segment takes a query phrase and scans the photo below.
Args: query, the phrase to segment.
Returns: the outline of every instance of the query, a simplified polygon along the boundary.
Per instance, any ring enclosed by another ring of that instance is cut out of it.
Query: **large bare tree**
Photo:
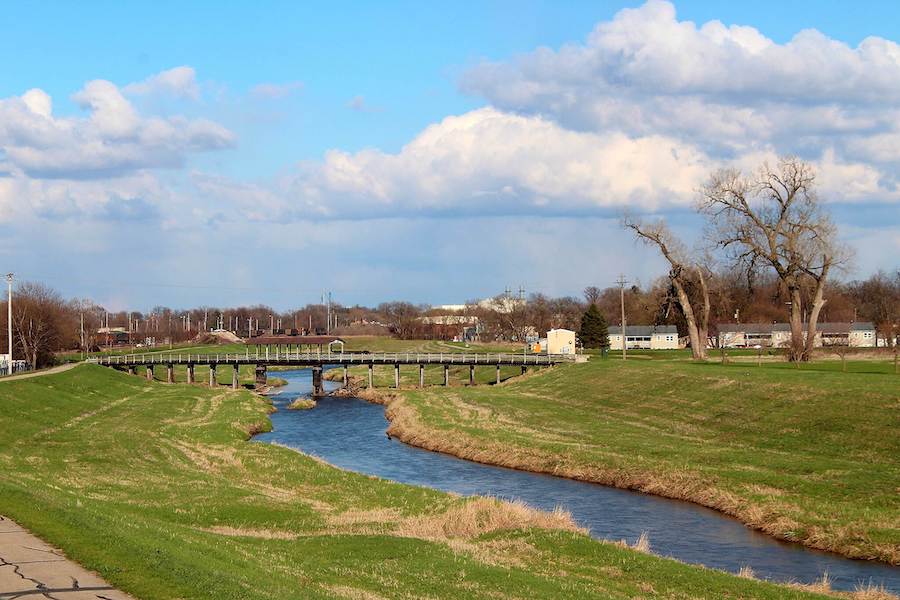
[[[57,292],[42,284],[25,282],[17,287],[13,302],[13,317],[15,334],[21,351],[34,369],[53,362],[53,353],[64,339],[66,333],[73,329],[66,319],[70,315],[65,302]]]
[[[791,361],[808,360],[814,344],[819,313],[825,303],[824,292],[829,275],[848,260],[850,253],[836,240],[836,229],[829,215],[822,206],[815,189],[815,172],[812,166],[794,157],[782,157],[774,168],[765,163],[753,173],[746,174],[736,169],[723,169],[713,174],[700,190],[699,210],[709,218],[712,241],[748,271],[767,266],[773,269],[786,289],[790,300]],[[809,307],[803,305],[803,292],[805,285],[811,289]],[[806,314],[806,332],[804,336],[804,314]]]
[[[706,352],[710,307],[710,299],[707,281],[707,268],[691,257],[684,244],[680,242],[663,221],[643,222],[626,216],[623,224],[634,231],[638,239],[657,248],[670,265],[669,278],[687,326],[693,358],[700,361],[708,357]]]

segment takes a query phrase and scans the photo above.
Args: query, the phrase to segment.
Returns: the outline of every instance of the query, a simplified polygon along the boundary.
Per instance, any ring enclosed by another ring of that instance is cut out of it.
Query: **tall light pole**
[[[8,273],[6,276],[8,287],[8,374],[13,374],[13,338],[12,315],[12,293],[13,273]]]
[[[618,283],[620,287],[621,320],[622,350],[622,357],[623,361],[627,359],[626,345],[627,347],[626,326],[624,296],[624,287],[626,283],[628,283],[623,274],[622,273],[616,283]]]

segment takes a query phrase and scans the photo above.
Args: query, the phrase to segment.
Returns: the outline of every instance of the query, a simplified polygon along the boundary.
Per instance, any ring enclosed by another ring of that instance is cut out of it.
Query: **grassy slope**
[[[850,555],[900,563],[900,436],[900,381],[887,361],[848,361],[848,373],[840,373],[840,362],[820,362],[797,369],[781,361],[756,366],[752,357],[725,364],[693,364],[674,354],[661,361],[638,355],[626,363],[596,358],[584,365],[567,365],[497,386],[438,388],[407,392],[391,408],[393,433],[411,443],[487,462],[572,476],[691,500],[726,511],[759,528],[783,538]]]
[[[628,598],[655,593],[662,597],[723,598],[814,598],[811,594],[652,557],[564,530],[500,528],[483,534],[487,527],[459,528],[473,519],[457,516],[471,502],[448,495],[344,472],[282,447],[247,442],[246,430],[267,425],[268,401],[247,392],[159,384],[98,367],[84,366],[63,374],[0,384],[0,510],[122,588],[142,598],[218,598],[431,597]],[[491,508],[474,520],[480,523],[507,509]]]

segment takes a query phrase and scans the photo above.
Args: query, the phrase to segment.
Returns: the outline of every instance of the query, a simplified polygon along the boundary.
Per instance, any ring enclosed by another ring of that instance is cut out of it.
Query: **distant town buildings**
[[[679,338],[676,326],[672,325],[626,325],[625,332],[626,349],[679,349]],[[621,326],[610,326],[608,329],[610,346],[610,350],[622,350],[623,339]]]
[[[790,345],[790,325],[786,323],[773,323],[771,324],[727,324],[719,325],[718,343],[720,347],[786,347]],[[819,323],[816,328],[814,347],[832,346],[876,347],[876,334],[874,325],[870,322],[855,322],[853,323]],[[804,323],[803,329],[805,334],[807,328]]]

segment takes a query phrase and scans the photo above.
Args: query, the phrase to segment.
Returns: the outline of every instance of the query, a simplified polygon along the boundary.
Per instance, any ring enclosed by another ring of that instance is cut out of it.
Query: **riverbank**
[[[720,511],[774,537],[851,557],[900,564],[900,500],[895,493],[900,480],[896,401],[897,380],[889,363],[856,364],[853,373],[838,373],[839,364],[811,365],[800,371],[778,365],[765,366],[696,364],[679,361],[595,361],[586,365],[565,366],[493,386],[361,391],[360,397],[387,404],[390,435],[412,445],[483,463],[561,476],[694,502]]]
[[[270,401],[250,391],[153,383],[112,370],[88,365],[46,377],[10,382],[0,388],[0,511],[117,587],[139,598],[371,598],[418,597],[445,598],[629,598],[654,595],[705,598],[813,599],[822,595],[683,564],[589,538],[563,513],[545,513],[493,500],[465,498],[342,471],[286,448],[247,441],[252,433],[269,429]]]

